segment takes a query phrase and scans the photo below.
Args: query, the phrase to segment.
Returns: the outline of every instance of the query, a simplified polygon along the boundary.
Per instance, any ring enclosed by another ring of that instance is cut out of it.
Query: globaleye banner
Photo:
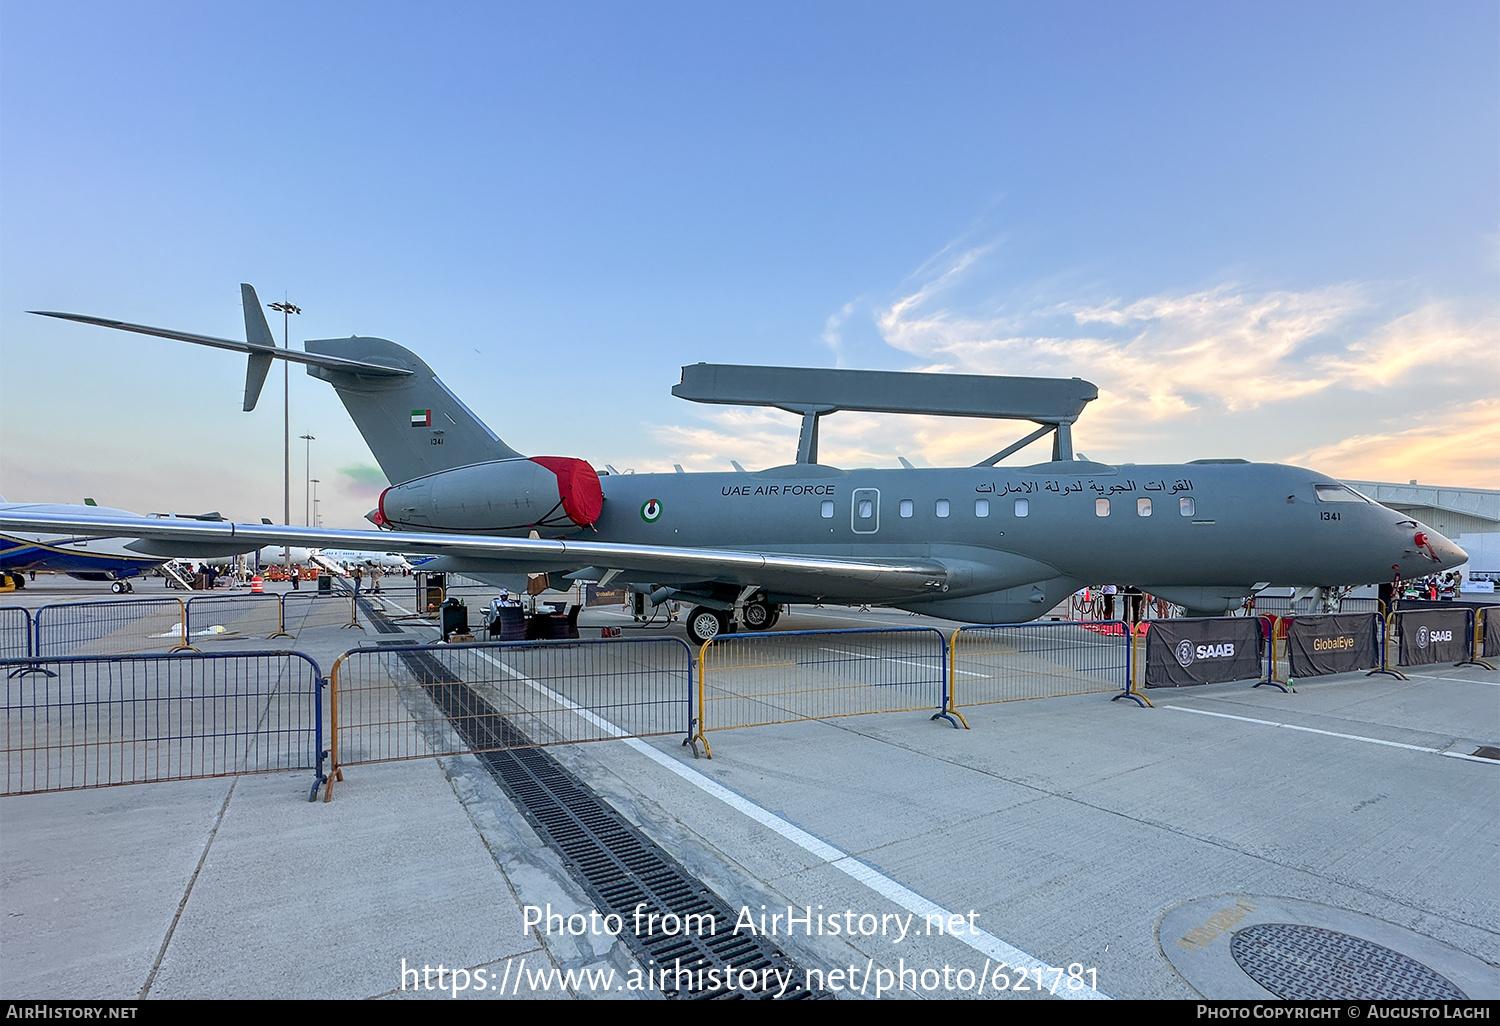
[[[1300,616],[1288,621],[1285,641],[1290,675],[1295,679],[1380,667],[1378,635],[1379,617],[1374,613]]]
[[[1147,687],[1179,687],[1260,678],[1264,664],[1264,624],[1259,618],[1213,618],[1152,621],[1147,633],[1145,683]]]
[[[1469,650],[1472,612],[1466,608],[1456,608],[1449,610],[1400,611],[1397,615],[1398,630],[1400,638],[1400,665],[1410,666],[1444,662],[1457,663],[1470,659]]]

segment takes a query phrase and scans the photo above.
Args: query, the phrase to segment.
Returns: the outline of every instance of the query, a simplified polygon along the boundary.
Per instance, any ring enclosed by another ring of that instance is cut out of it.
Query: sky
[[[684,363],[709,362],[1085,377],[1101,390],[1074,430],[1075,447],[1093,461],[1149,463],[1232,457],[1309,466],[1340,478],[1500,488],[1500,5],[1485,3],[1152,3],[183,3],[0,0],[0,491],[9,501],[98,502],[141,512],[218,510],[238,520],[282,519],[282,390],[276,370],[256,411],[242,413],[243,356],[27,314],[58,309],[241,339],[240,281],[298,305],[291,340],[375,334],[413,348],[512,447],[639,471],[761,469],[793,460],[798,423],[789,413],[690,404],[669,395]],[[326,526],[360,527],[385,482],[331,389],[295,368],[290,376],[291,520],[304,522],[311,477]],[[823,419],[820,457],[839,466],[972,465],[1030,430],[1029,424],[840,413]],[[1005,462],[1048,459],[1044,441]]]

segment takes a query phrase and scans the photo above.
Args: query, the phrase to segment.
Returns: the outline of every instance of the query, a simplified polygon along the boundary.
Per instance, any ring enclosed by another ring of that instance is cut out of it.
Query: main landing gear
[[[687,635],[696,643],[701,645],[728,629],[731,613],[697,605],[686,618]],[[781,605],[755,600],[743,604],[739,621],[747,630],[764,631],[774,627],[781,614]]]
[[[728,619],[725,613],[703,606],[696,606],[688,616],[686,622],[687,635],[697,644],[704,644],[727,629]]]
[[[133,593],[134,590],[132,582],[115,580],[111,585],[112,592],[119,594],[128,592]]]

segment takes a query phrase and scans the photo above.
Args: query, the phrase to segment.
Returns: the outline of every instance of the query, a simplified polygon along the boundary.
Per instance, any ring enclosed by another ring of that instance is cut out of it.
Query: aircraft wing
[[[948,569],[939,561],[913,558],[849,558],[821,555],[643,545],[567,539],[507,538],[436,533],[341,530],[290,526],[134,518],[54,516],[0,512],[0,531],[41,532],[81,536],[137,538],[142,550],[190,545],[250,550],[268,545],[303,545],[318,548],[391,550],[397,538],[410,539],[410,549],[473,562],[472,572],[567,572],[592,567],[650,575],[654,583],[714,581],[815,597],[854,597],[864,601],[887,601],[939,594],[947,589]]]

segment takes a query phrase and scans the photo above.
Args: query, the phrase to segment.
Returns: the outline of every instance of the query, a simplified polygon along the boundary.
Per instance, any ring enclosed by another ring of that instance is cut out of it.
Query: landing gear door
[[[852,529],[855,534],[872,534],[878,532],[879,522],[879,490],[871,488],[862,488],[853,490],[851,507]]]

